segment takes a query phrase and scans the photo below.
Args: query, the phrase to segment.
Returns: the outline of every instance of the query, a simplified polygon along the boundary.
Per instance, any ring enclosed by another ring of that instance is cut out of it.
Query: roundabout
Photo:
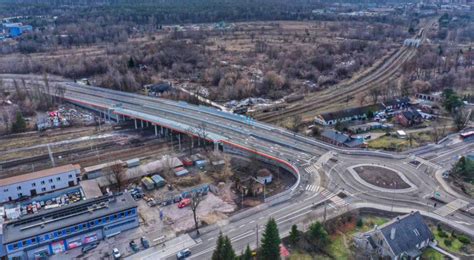
[[[357,164],[359,165],[350,166],[348,169],[354,179],[365,186],[371,189],[383,192],[387,192],[404,193],[410,192],[416,190],[417,188],[404,174],[399,171],[389,167],[380,165],[370,164]]]

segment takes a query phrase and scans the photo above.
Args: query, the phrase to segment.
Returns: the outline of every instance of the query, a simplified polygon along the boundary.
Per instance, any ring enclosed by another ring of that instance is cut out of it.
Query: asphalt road
[[[449,167],[455,157],[472,151],[473,143],[454,141],[439,145],[431,145],[425,149],[401,154],[357,149],[345,149],[301,136],[284,129],[215,110],[172,101],[71,83],[58,81],[53,84],[51,94],[58,93],[54,87],[60,85],[65,89],[64,98],[75,103],[92,106],[104,112],[115,113],[148,121],[152,123],[186,133],[195,133],[204,122],[206,126],[207,138],[216,142],[236,145],[281,160],[295,168],[299,179],[291,189],[291,198],[275,205],[268,203],[232,216],[226,222],[204,227],[200,236],[194,239],[195,243],[191,248],[193,259],[209,259],[220,231],[230,237],[236,252],[242,251],[247,245],[256,246],[257,226],[262,227],[270,217],[276,218],[282,236],[287,233],[292,224],[307,225],[323,215],[325,200],[329,217],[359,207],[369,207],[403,213],[412,210],[419,210],[424,214],[462,231],[474,236],[473,220],[471,216],[458,210],[445,216],[438,214],[431,198],[436,192],[446,204],[459,199],[466,200],[467,209],[474,207],[473,201],[451,190],[438,175],[440,171]],[[408,192],[383,191],[369,187],[359,181],[350,174],[349,168],[360,164],[368,164],[384,166],[400,172],[414,185],[415,189]],[[178,248],[165,252],[160,248],[151,248],[131,258],[142,259],[153,259],[159,251],[173,259]],[[4,78],[21,76],[0,76]],[[22,76],[30,79],[36,76]]]

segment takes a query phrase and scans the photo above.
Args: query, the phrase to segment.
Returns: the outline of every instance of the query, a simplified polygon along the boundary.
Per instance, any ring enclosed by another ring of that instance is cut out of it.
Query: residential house
[[[410,107],[410,99],[407,97],[402,97],[400,98],[396,98],[392,99],[382,102],[386,110],[391,110],[407,108],[409,105]]]
[[[417,211],[394,219],[391,221],[379,227],[375,226],[375,228],[367,232],[355,236],[354,241],[359,248],[363,249],[369,258],[377,259],[378,258],[383,259],[388,258],[397,260],[398,259],[416,259],[421,256],[424,249],[430,245],[430,243],[434,241],[434,237],[431,231],[423,219],[420,213]]]
[[[407,110],[397,114],[396,119],[398,122],[400,124],[405,127],[408,127],[419,124],[422,122],[422,117],[420,113],[418,111],[414,110]]]
[[[338,122],[344,122],[356,120],[366,120],[370,111],[374,114],[376,114],[384,111],[386,107],[382,104],[377,104],[373,105],[348,109],[332,112],[325,113],[315,116],[315,123],[325,126],[334,125]]]
[[[322,132],[320,136],[322,140],[337,146],[343,146],[351,148],[359,148],[364,147],[366,146],[365,142],[363,138],[353,138],[347,135],[337,131],[329,129],[327,129]]]

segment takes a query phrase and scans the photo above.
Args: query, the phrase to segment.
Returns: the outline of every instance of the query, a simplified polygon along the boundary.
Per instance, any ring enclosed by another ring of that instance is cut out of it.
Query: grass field
[[[435,228],[432,231],[435,237],[435,238],[438,242],[439,247],[440,247],[450,252],[457,253],[459,253],[464,245],[463,243],[462,243],[457,239],[453,237],[452,237],[450,233],[446,231],[444,231],[447,235],[449,237],[443,237],[439,235],[442,233]],[[452,242],[453,243],[449,246],[447,246],[445,242],[447,240],[451,240]]]
[[[421,259],[430,260],[443,260],[445,259],[443,255],[435,250],[431,248],[430,248],[426,250],[422,253]]]

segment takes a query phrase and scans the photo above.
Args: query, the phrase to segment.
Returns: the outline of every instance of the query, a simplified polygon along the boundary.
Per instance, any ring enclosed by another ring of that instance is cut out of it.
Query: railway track
[[[323,108],[331,104],[343,102],[350,96],[354,97],[356,95],[362,93],[387,81],[395,75],[403,64],[414,56],[416,52],[416,49],[405,47],[403,47],[396,52],[385,62],[378,67],[374,72],[360,78],[350,83],[341,84],[336,86],[316,95],[313,95],[299,104],[282,111],[275,111],[257,115],[255,116],[256,120],[272,123],[282,119]]]

